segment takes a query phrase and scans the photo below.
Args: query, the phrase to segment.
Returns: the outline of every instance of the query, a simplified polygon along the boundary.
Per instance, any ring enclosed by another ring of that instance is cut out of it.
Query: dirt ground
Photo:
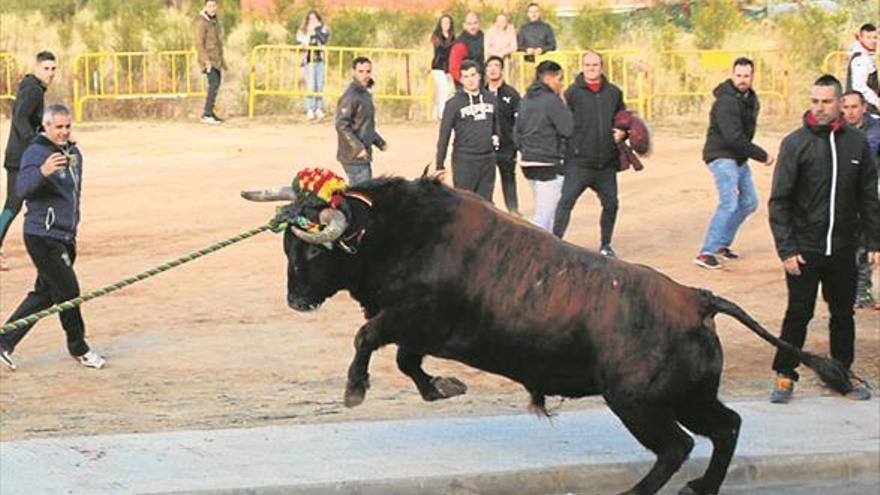
[[[381,350],[371,363],[372,387],[363,406],[348,411],[341,402],[354,333],[363,321],[359,306],[345,294],[339,294],[316,313],[296,314],[285,305],[285,264],[279,236],[267,233],[83,306],[91,345],[109,358],[106,370],[79,369],[66,354],[63,333],[55,316],[40,323],[14,353],[21,367],[14,373],[0,369],[0,440],[105,433],[141,432],[410,417],[523,413],[529,397],[519,385],[455,363],[428,359],[428,372],[459,377],[470,386],[468,394],[445,402],[423,403],[411,382],[396,370],[392,347]],[[239,198],[238,190],[289,183],[294,172],[303,166],[328,166],[342,173],[335,161],[335,133],[330,123],[311,125],[237,119],[218,127],[181,123],[106,123],[81,125],[74,131],[85,155],[85,187],[76,271],[86,292],[266,222],[275,211],[272,205],[248,203]],[[620,175],[621,206],[614,246],[623,258],[653,266],[685,284],[708,288],[739,303],[776,333],[785,308],[784,280],[768,228],[766,202],[773,170],[753,165],[762,207],[743,227],[735,247],[744,258],[712,273],[692,264],[716,200],[711,177],[700,160],[701,138],[660,129],[655,135],[656,147],[643,172]],[[726,358],[722,395],[728,398],[765,398],[770,382],[771,347],[730,318],[717,318]],[[381,127],[391,149],[377,158],[377,172],[415,178],[434,155],[436,127],[428,124],[400,124]],[[19,218],[9,234],[5,250],[13,271],[0,274],[0,316],[7,317],[32,285],[35,272],[24,251]],[[856,370],[878,383],[880,372],[880,311],[859,310]],[[598,200],[588,192],[576,207],[567,240],[591,248],[598,248]],[[827,311],[820,305],[806,344],[813,350],[827,353]],[[798,393],[812,395],[825,394],[808,371]],[[531,213],[531,190],[520,176],[519,189],[523,212]],[[596,399],[566,401],[562,410],[600,405]],[[776,151],[781,134],[763,135],[758,140]],[[8,120],[0,126],[1,140],[8,134]]]

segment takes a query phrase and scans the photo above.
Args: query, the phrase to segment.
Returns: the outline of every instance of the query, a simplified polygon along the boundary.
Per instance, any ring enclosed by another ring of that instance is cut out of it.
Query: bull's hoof
[[[467,390],[467,386],[461,381],[453,377],[435,377],[430,381],[439,394],[438,399],[443,399],[465,394]]]
[[[690,481],[678,492],[678,495],[717,495],[717,492],[703,489],[699,486],[702,482],[702,478],[701,478]]]
[[[347,385],[344,396],[344,403],[345,407],[352,408],[362,404],[365,398],[366,391],[369,387],[369,378],[364,378],[364,379]]]

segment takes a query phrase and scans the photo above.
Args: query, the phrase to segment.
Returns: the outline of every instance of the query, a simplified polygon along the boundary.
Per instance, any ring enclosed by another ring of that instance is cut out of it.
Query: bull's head
[[[290,201],[282,210],[287,212],[284,220],[291,220],[295,217],[309,220],[323,227],[318,231],[314,232],[304,229],[292,222],[288,222],[284,232],[284,249],[288,262],[287,277],[287,301],[289,306],[296,311],[314,311],[327,299],[343,288],[345,277],[343,256],[349,256],[335,246],[348,227],[348,222],[345,216],[340,210],[327,207],[320,210],[303,206],[297,203],[295,193],[291,186],[257,191],[242,191],[242,197],[251,201]]]

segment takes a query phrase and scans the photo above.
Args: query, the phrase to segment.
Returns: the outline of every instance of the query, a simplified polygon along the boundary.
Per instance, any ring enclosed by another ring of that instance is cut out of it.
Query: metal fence
[[[19,79],[19,75],[16,60],[13,54],[9,52],[0,52],[0,100],[6,99],[11,100],[15,100],[16,88]]]

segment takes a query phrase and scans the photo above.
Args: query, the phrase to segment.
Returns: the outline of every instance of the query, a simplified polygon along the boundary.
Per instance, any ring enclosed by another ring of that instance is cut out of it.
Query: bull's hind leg
[[[674,418],[673,412],[669,409],[651,404],[616,404],[609,402],[610,407],[641,444],[657,455],[657,461],[647,475],[631,489],[620,495],[652,495],[662,488],[687,458],[694,444],[693,439],[679,427]]]
[[[714,398],[703,402],[693,402],[687,405],[685,410],[681,411],[679,417],[679,422],[694,433],[710,438],[713,444],[713,450],[709,465],[702,477],[690,481],[680,490],[679,495],[716,495],[725,477],[736,446],[741,422],[741,417]]]
[[[425,401],[431,401],[453,397],[466,393],[467,387],[463,382],[453,377],[433,377],[425,372],[421,365],[425,354],[413,352],[400,345],[396,358],[399,370],[412,379]]]

